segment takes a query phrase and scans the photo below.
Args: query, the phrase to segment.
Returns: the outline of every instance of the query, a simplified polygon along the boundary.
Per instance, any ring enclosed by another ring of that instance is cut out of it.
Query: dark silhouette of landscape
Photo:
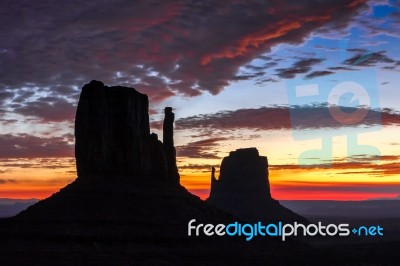
[[[343,244],[339,241],[323,247],[289,239],[283,243],[279,238],[259,237],[247,242],[243,237],[188,236],[187,229],[188,222],[193,219],[200,223],[224,224],[261,218],[269,219],[268,213],[276,220],[281,214],[287,220],[305,219],[282,206],[270,197],[266,157],[260,157],[256,149],[247,149],[232,152],[223,162],[219,181],[213,175],[213,187],[208,204],[190,193],[179,183],[179,175],[176,162],[173,134],[174,113],[168,106],[165,111],[163,142],[156,135],[150,133],[147,96],[127,87],[108,87],[97,80],[83,86],[76,113],[75,132],[76,143],[75,152],[78,176],[76,180],[50,197],[35,204],[14,217],[0,220],[0,265],[134,265],[140,264],[201,265],[366,265],[396,265],[400,258],[399,252],[392,251],[400,246],[400,240],[376,244],[372,243],[349,243]],[[250,171],[249,180],[241,180],[235,163],[242,160],[242,154],[246,155],[245,163],[250,165],[242,171]],[[238,204],[237,200],[246,201],[261,201],[254,214],[244,212],[249,206]],[[228,196],[231,191],[245,193],[237,199]],[[232,208],[228,204],[237,204],[238,209]],[[268,212],[265,216],[257,216],[264,211]],[[235,178],[239,185],[232,185]]]
[[[275,222],[281,221],[284,222],[296,222],[309,223],[306,219],[283,206],[276,200],[271,197],[269,180],[268,161],[266,157],[260,156],[257,148],[246,148],[230,152],[229,156],[224,158],[221,164],[219,180],[214,175],[214,168],[212,172],[210,196],[206,201],[219,208],[235,215],[243,220],[254,222],[262,221]]]

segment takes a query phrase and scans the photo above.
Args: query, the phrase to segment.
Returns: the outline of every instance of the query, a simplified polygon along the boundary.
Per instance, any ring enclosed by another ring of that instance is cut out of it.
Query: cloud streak
[[[320,104],[309,106],[295,106],[291,107],[283,106],[274,106],[246,109],[241,109],[230,111],[223,111],[211,114],[198,115],[179,119],[176,122],[176,128],[179,130],[198,129],[208,129],[231,130],[242,129],[265,130],[311,129],[328,128],[338,128],[346,126],[333,119],[329,111],[329,106],[325,104]],[[365,118],[357,125],[374,126],[382,122],[382,125],[400,125],[400,114],[392,109],[385,108],[381,110],[369,110]],[[290,112],[296,113],[296,117],[301,119],[297,121],[292,127]],[[341,107],[348,113],[354,112],[357,109],[349,107]]]
[[[65,135],[65,136],[56,137],[44,138],[37,137],[25,134],[14,135],[8,134],[0,135],[0,158],[28,158],[51,157],[73,157],[74,155],[73,145],[69,144],[69,136]]]
[[[190,142],[185,145],[179,146],[176,147],[177,151],[177,156],[180,157],[196,158],[211,159],[220,159],[220,158],[215,150],[219,146],[219,142],[223,141],[228,139],[221,137],[217,137],[219,138],[212,138],[200,140],[201,141]]]
[[[277,73],[276,75],[281,78],[288,79],[294,78],[295,76],[299,74],[303,74],[308,72],[311,71],[312,67],[324,61],[323,59],[315,58],[302,58],[293,64],[291,67],[282,69],[277,69]]]

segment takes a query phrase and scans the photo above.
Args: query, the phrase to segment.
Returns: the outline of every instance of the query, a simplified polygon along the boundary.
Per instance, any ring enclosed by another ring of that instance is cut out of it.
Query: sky
[[[398,96],[400,69],[400,2],[387,0],[223,1],[134,1],[127,0],[107,1],[24,1],[2,1],[0,11],[0,198],[46,198],[76,178],[74,151],[74,118],[81,87],[92,80],[99,80],[108,85],[130,86],[148,95],[150,102],[151,130],[160,136],[164,107],[173,106],[175,114],[175,140],[182,185],[203,199],[209,196],[211,167],[219,168],[222,159],[237,148],[256,147],[261,155],[268,157],[271,192],[275,199],[310,199],[361,200],[379,198],[397,198],[400,194],[400,101]]]

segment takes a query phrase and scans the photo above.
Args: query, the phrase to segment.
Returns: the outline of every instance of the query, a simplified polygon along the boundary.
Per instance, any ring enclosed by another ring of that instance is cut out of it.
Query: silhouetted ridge
[[[76,180],[50,197],[35,204],[14,217],[0,220],[0,265],[266,265],[347,265],[369,253],[375,260],[376,246],[372,246],[372,252],[361,251],[350,257],[347,251],[352,247],[340,249],[314,249],[303,243],[257,235],[250,241],[245,241],[246,236],[206,236],[202,231],[207,229],[205,224],[217,225],[243,221],[220,209],[224,209],[247,220],[300,220],[300,217],[282,206],[270,196],[269,190],[267,157],[259,156],[256,149],[243,149],[233,152],[222,162],[220,180],[215,180],[215,169],[212,170],[212,191],[209,201],[220,208],[209,205],[180,186],[173,139],[173,128],[174,116],[170,107],[165,108],[164,132],[163,143],[157,139],[157,134],[150,134],[147,96],[131,88],[121,87],[108,87],[97,81],[93,81],[83,87],[76,117],[76,153],[78,176]],[[194,219],[197,229],[192,229],[192,235],[188,237],[188,222]],[[382,246],[384,251],[398,246],[398,242]],[[194,235],[196,230],[200,231],[200,236]]]
[[[150,134],[147,95],[138,92],[132,88],[119,86],[109,87],[98,81],[92,81],[83,87],[78,104],[75,123],[77,179],[50,197],[35,204],[15,217],[15,221],[31,224],[35,226],[34,231],[40,234],[67,237],[111,237],[123,235],[127,238],[148,237],[187,237],[186,224],[192,219],[214,222],[230,221],[235,218],[206,204],[196,196],[192,195],[180,185],[173,136],[174,114],[171,107],[165,107],[163,143],[159,141],[156,134]],[[31,226],[25,230],[32,231]],[[17,230],[23,231],[24,227]],[[106,221],[106,225],[101,223]]]
[[[296,262],[299,256],[293,251],[298,250],[298,245],[289,241],[283,243],[279,240],[267,238],[254,239],[250,244],[243,237],[227,237],[188,236],[188,222],[196,218],[196,224],[229,224],[239,219],[206,203],[180,186],[173,139],[173,129],[174,115],[170,107],[165,108],[164,132],[163,143],[157,139],[157,134],[150,134],[147,96],[127,87],[108,87],[97,81],[93,81],[83,87],[78,106],[75,126],[78,178],[52,196],[33,205],[13,218],[0,220],[0,265],[128,265],[149,264],[190,265],[247,263],[249,258],[254,262],[263,262],[268,261],[270,265],[285,265],[281,262]]]
[[[255,222],[260,221],[285,221],[290,222],[295,221],[304,222],[307,220],[281,205],[271,197],[269,181],[268,161],[266,156],[260,156],[257,148],[245,148],[230,152],[229,156],[225,157],[222,161],[220,169],[220,176],[218,180],[215,177],[215,169],[212,168],[210,197],[206,200],[214,205],[239,217],[244,220]]]

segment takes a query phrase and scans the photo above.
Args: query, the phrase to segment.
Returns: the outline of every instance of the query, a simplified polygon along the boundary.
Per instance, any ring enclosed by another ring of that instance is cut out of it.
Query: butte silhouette
[[[224,158],[221,164],[220,171],[220,175],[218,181],[215,177],[215,169],[212,168],[210,197],[206,201],[217,207],[235,215],[240,218],[247,221],[256,222],[260,221],[267,222],[294,222],[309,223],[306,219],[283,206],[276,200],[271,197],[269,181],[268,161],[266,157],[260,156],[257,148],[246,148],[230,152],[229,156]]]
[[[317,257],[312,259],[308,255],[311,248],[293,241],[282,242],[274,238],[257,238],[248,243],[243,237],[209,237],[203,236],[189,237],[187,229],[189,220],[196,219],[197,223],[226,224],[240,220],[234,216],[206,203],[190,193],[180,185],[173,139],[173,129],[174,115],[171,108],[165,108],[163,143],[156,136],[150,133],[147,96],[127,87],[109,87],[98,81],[92,81],[83,87],[77,108],[75,124],[77,179],[48,198],[37,203],[14,217],[0,220],[0,265],[134,265],[146,263],[154,264],[167,263],[172,265],[181,264],[216,264],[223,265],[268,262],[269,265],[316,264]]]

